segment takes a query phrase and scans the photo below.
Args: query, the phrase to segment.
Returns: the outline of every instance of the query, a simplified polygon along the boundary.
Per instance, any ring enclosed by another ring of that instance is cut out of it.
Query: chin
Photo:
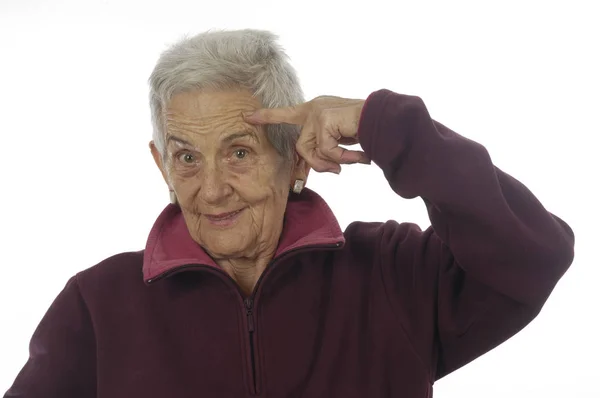
[[[247,240],[240,236],[230,236],[233,234],[225,233],[221,233],[221,234],[213,232],[209,238],[201,240],[203,242],[202,246],[212,257],[222,258],[235,257],[247,251]]]

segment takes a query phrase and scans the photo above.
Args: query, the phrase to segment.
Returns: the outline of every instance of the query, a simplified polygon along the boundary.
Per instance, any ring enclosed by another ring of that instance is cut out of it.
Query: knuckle
[[[316,164],[312,166],[313,169],[318,172],[324,172],[328,170],[329,168],[323,165],[319,164]]]
[[[329,156],[327,156],[325,148],[323,145],[318,146],[315,151],[317,155],[317,156],[323,159],[329,158]]]

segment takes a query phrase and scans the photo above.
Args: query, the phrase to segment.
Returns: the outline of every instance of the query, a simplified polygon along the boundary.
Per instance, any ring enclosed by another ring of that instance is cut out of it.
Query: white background
[[[150,227],[168,200],[167,190],[146,146],[151,137],[146,81],[160,52],[179,37],[213,28],[260,28],[276,31],[300,75],[308,99],[323,94],[363,98],[380,87],[423,97],[433,117],[461,134],[486,145],[496,165],[526,184],[548,209],[567,221],[576,232],[576,260],[537,319],[512,340],[436,384],[435,398],[493,398],[600,397],[599,372],[600,263],[597,253],[599,213],[597,144],[599,132],[599,15],[595,1],[437,1],[311,1],[248,1],[0,0],[0,168],[2,175],[0,202],[0,395],[9,387],[28,356],[28,340],[46,310],[70,276],[117,252],[142,249]],[[385,220],[414,221],[424,228],[429,225],[422,201],[395,198],[377,166],[350,166],[339,176],[313,174],[308,185],[326,197],[344,227],[352,220]]]

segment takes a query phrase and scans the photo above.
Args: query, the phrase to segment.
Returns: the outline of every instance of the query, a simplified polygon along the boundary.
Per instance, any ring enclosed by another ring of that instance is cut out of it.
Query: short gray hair
[[[163,115],[165,108],[174,95],[183,92],[202,89],[223,90],[242,88],[249,90],[262,101],[262,106],[268,108],[291,106],[304,102],[304,96],[296,73],[283,49],[277,43],[278,36],[270,32],[261,30],[246,29],[242,30],[231,30],[209,31],[181,40],[162,53],[149,79],[150,91],[150,104],[154,144],[164,156],[165,150],[165,136]],[[298,126],[283,124],[279,125],[268,125],[266,129],[267,138],[280,155],[286,160],[293,159],[295,146],[300,130]]]

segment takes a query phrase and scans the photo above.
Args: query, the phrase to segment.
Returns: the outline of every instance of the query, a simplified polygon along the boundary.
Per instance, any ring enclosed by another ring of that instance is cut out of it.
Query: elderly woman
[[[433,120],[421,99],[384,90],[372,93],[365,101],[322,96],[304,104],[297,77],[272,35],[261,30],[209,32],[182,41],[163,53],[151,77],[151,108],[154,131],[151,152],[170,190],[172,201],[158,217],[143,251],[118,254],[74,276],[55,300],[32,337],[29,359],[5,397],[44,398],[221,397],[432,397],[432,383],[509,339],[534,318],[573,259],[574,236],[568,225],[545,209],[525,186],[493,165],[485,148]],[[402,198],[422,197],[433,225],[425,231],[410,223],[353,223],[343,232],[329,207],[318,194],[304,187],[310,170],[339,173],[341,164],[372,162],[381,168],[392,189]],[[363,151],[353,151],[339,146],[359,143]]]

